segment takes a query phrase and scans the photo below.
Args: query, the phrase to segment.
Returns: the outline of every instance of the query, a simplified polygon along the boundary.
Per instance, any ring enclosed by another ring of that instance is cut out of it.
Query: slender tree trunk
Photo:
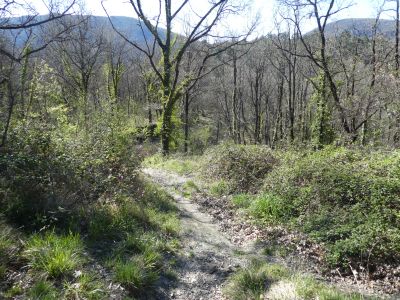
[[[269,107],[269,99],[268,94],[265,98],[265,112],[264,131],[264,140],[265,144],[271,146],[270,130],[270,126]]]
[[[238,132],[238,126],[239,128],[238,119],[238,98],[237,77],[237,61],[236,54],[234,54],[233,61],[233,86],[232,107],[232,128],[233,138],[235,143],[239,143],[240,136],[240,132]]]
[[[281,78],[278,89],[278,95],[277,112],[276,123],[274,131],[273,144],[274,145],[275,145],[277,141],[282,139],[283,132],[282,115],[283,117],[282,109],[283,91],[284,79],[282,75]]]
[[[189,99],[189,93],[187,90],[185,94],[184,107],[184,152],[186,153],[188,152],[189,136]]]
[[[220,118],[218,118],[217,125],[216,141],[216,145],[217,144],[219,143],[220,135]]]
[[[399,76],[400,61],[399,46],[399,42],[400,36],[399,38],[400,31],[399,33],[400,27],[399,21],[400,23],[400,0],[396,0],[396,27],[395,46],[395,75],[398,80]]]
[[[7,139],[9,129],[13,112],[15,104],[15,98],[14,94],[12,90],[11,84],[12,83],[8,82],[8,88],[7,86],[8,91],[9,105],[8,110],[7,117],[4,128],[1,141],[0,148],[2,148],[5,146]]]

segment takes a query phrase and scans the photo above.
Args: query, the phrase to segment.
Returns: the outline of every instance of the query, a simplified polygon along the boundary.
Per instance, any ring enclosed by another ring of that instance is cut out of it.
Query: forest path
[[[182,230],[181,237],[182,248],[176,263],[177,281],[165,280],[160,284],[157,299],[216,300],[226,299],[222,291],[229,276],[255,259],[278,264],[288,267],[296,273],[304,275],[316,275],[310,268],[310,261],[300,256],[282,258],[274,255],[265,255],[263,244],[259,240],[269,240],[268,234],[267,236],[255,226],[245,220],[240,218],[226,207],[226,199],[209,198],[203,193],[195,193],[191,200],[187,195],[188,187],[194,186],[193,178],[187,175],[181,176],[174,172],[153,168],[145,168],[141,171],[150,180],[162,188],[174,199],[179,210]],[[358,292],[362,294],[362,299],[400,299],[398,294],[392,295],[374,294],[373,290],[362,284],[351,283],[351,281],[335,282],[329,279],[318,276],[318,278],[341,290],[349,292]],[[281,280],[270,287],[264,299],[272,299],[287,300],[300,299],[297,295],[295,282]]]
[[[190,179],[173,173],[158,169],[146,168],[141,171],[154,182],[166,190],[175,200],[180,212],[182,232],[182,254],[178,261],[177,267],[178,279],[176,286],[164,293],[166,299],[225,299],[221,291],[228,276],[237,269],[243,266],[250,260],[256,257],[261,257],[266,257],[258,252],[254,243],[249,243],[245,246],[238,246],[231,242],[232,238],[219,230],[218,222],[213,219],[209,214],[201,212],[200,206],[189,199],[183,196],[184,186]]]

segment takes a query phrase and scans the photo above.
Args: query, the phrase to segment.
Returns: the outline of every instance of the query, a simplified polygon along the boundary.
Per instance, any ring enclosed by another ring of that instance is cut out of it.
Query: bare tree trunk
[[[184,99],[184,152],[186,153],[188,152],[189,136],[189,103],[190,105],[189,98],[189,93],[190,92],[186,91]]]
[[[281,78],[278,89],[278,94],[277,113],[276,122],[274,132],[273,143],[271,144],[275,145],[277,141],[282,139],[283,131],[283,124],[282,120],[283,114],[282,109],[283,91],[284,79],[282,75]]]
[[[235,53],[234,52],[233,61],[233,85],[232,106],[232,130],[233,138],[235,143],[240,143],[240,135],[239,128],[238,101],[238,97],[237,76],[237,58]]]
[[[399,76],[400,61],[399,46],[399,42],[400,36],[399,38],[400,31],[399,33],[400,27],[399,29],[400,23],[399,25],[400,19],[400,0],[396,0],[396,27],[395,46],[395,75],[398,80]]]
[[[11,82],[9,80],[7,88],[8,92],[9,104],[8,110],[7,117],[4,128],[1,141],[0,148],[2,148],[5,146],[7,139],[9,129],[13,112],[15,104],[15,96],[12,90]]]

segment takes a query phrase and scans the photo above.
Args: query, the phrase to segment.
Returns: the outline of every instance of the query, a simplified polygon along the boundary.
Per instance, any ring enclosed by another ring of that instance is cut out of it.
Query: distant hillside
[[[122,16],[111,16],[111,19],[115,27],[118,31],[122,33],[131,40],[140,43],[144,43],[145,39],[150,40],[152,39],[152,34],[143,25],[143,30],[139,25],[139,21],[134,18]],[[105,31],[110,30],[112,31],[113,29],[107,17],[101,16],[90,16],[91,27],[96,28],[103,28]],[[27,35],[22,31],[17,30],[5,31],[0,30],[0,34],[4,34],[7,36],[12,36],[17,37],[17,45],[23,45],[26,39]],[[20,17],[16,18],[13,18],[7,21],[12,24],[18,24],[27,17]],[[70,18],[73,23],[76,20],[78,23],[78,16],[71,15],[65,18]],[[159,32],[163,37],[165,34],[165,30],[159,27]],[[39,27],[33,27],[33,31],[37,33],[39,32]],[[38,16],[37,19],[38,21],[45,18],[47,16]],[[2,21],[0,18],[0,24]]]
[[[139,25],[139,21],[135,18],[122,16],[111,16],[110,18],[116,29],[125,35],[130,39],[137,42],[141,43],[145,41],[145,39],[150,40],[152,39],[152,35],[148,29],[143,25],[143,31]],[[110,22],[107,17],[97,16],[91,16],[91,21],[96,24],[103,26],[107,29],[112,29]],[[159,33],[163,36],[165,36],[165,31],[163,28],[159,28]]]
[[[344,19],[334,22],[327,24],[326,29],[326,36],[330,37],[341,34],[346,31],[352,34],[357,36],[361,36],[372,37],[373,33],[373,27],[376,19],[370,18],[352,18],[350,19]],[[378,24],[378,34],[384,36],[388,38],[395,38],[395,20],[389,20],[381,19]]]

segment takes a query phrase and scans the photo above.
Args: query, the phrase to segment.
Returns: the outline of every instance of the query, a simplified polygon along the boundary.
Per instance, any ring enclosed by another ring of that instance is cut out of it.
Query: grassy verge
[[[39,233],[22,232],[12,228],[3,221],[0,229],[0,261],[1,295],[5,298],[11,298],[19,295],[36,299],[55,299],[75,297],[90,299],[108,299],[111,291],[107,290],[106,281],[93,268],[93,262],[111,271],[111,280],[124,286],[132,296],[140,294],[146,289],[153,286],[161,274],[170,270],[168,260],[179,247],[178,235],[179,225],[175,209],[167,195],[148,183],[142,183],[141,200],[124,196],[116,200],[109,199],[105,203],[97,204],[92,208],[81,211],[81,217],[75,219],[87,220],[86,224],[75,224],[73,218],[68,232],[57,226]],[[11,276],[16,270],[28,284],[22,285],[18,282],[13,281]],[[73,232],[74,228],[79,228],[79,232]]]
[[[196,164],[201,164],[197,170],[211,195],[218,196],[230,194],[235,207],[243,211],[251,218],[261,225],[277,225],[303,232],[313,241],[324,247],[324,264],[327,269],[339,268],[343,274],[352,274],[351,270],[355,270],[372,278],[386,276],[381,269],[386,265],[396,266],[400,261],[400,204],[399,200],[400,190],[400,155],[399,151],[385,152],[329,147],[319,151],[301,150],[273,151],[260,146],[247,146],[221,145],[207,150],[202,158],[196,158]],[[180,164],[176,158],[171,161],[167,160],[162,161],[164,166]],[[192,165],[186,158],[183,165]]]
[[[202,169],[205,175],[215,180],[210,186],[210,193],[218,196],[233,192],[232,201],[235,207],[244,211],[260,224],[279,225],[304,232],[314,241],[324,246],[326,253],[324,261],[329,268],[339,268],[345,273],[354,268],[359,272],[372,274],[386,264],[394,266],[400,262],[400,204],[399,200],[400,190],[400,153],[396,151],[390,153],[330,147],[320,151],[289,151],[285,152],[266,150],[255,147],[225,145],[210,150],[208,161],[213,161],[213,165]],[[253,182],[258,185],[255,190]]]
[[[318,281],[308,276],[291,272],[286,268],[281,265],[275,264],[270,264],[259,261],[253,261],[247,267],[240,270],[230,277],[224,291],[225,295],[230,299],[235,300],[263,299],[280,300],[302,299],[307,300],[315,299],[326,300],[356,300],[367,299],[359,293],[348,293],[342,292],[328,285]]]
[[[175,208],[168,196],[154,186],[146,182],[141,182],[140,198],[121,195],[80,211],[80,217],[72,218],[69,229],[54,227],[36,233],[16,230],[2,222],[0,228],[0,295],[8,300],[18,295],[32,299],[77,299],[109,299],[114,291],[108,289],[109,282],[120,283],[128,292],[132,296],[142,295],[152,289],[161,275],[170,273],[170,265],[169,261],[180,247],[178,237],[180,227]],[[108,271],[110,275],[107,279],[92,266],[97,265]],[[13,280],[11,275],[18,272],[22,282]],[[85,221],[76,224],[77,219]]]
[[[152,295],[161,275],[171,275],[171,263],[178,248],[180,226],[175,206],[167,194],[137,175],[138,157],[130,136],[109,135],[99,132],[81,136],[68,130],[35,128],[28,127],[16,132],[8,148],[0,152],[0,246],[0,299],[108,299]]]
[[[142,164],[145,167],[151,167],[163,169],[168,171],[172,171],[181,175],[185,175],[189,174],[194,173],[198,170],[201,164],[199,157],[192,157],[180,156],[172,157],[174,156],[168,157],[164,157],[160,154],[156,154],[145,158]]]

